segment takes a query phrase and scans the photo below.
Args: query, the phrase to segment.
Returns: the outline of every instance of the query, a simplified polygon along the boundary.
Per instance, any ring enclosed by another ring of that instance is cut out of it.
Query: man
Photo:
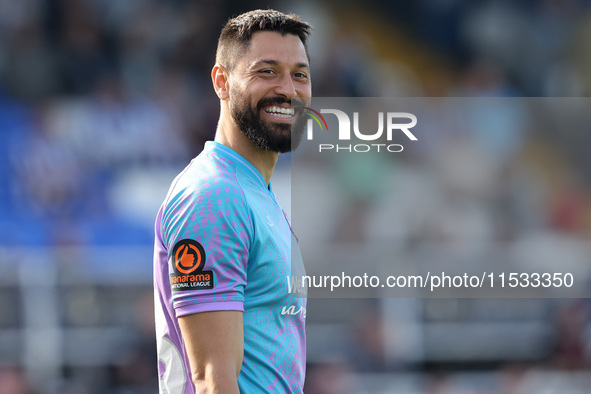
[[[161,393],[298,393],[302,391],[305,372],[305,298],[292,297],[288,290],[288,277],[301,269],[301,256],[289,224],[272,191],[270,179],[280,153],[290,151],[301,139],[303,120],[299,109],[291,106],[292,100],[300,105],[308,104],[311,93],[309,58],[306,43],[311,27],[298,17],[271,10],[258,10],[243,14],[228,21],[221,33],[212,74],[213,85],[222,105],[215,140],[207,142],[204,149],[174,181],[157,216],[154,265],[157,339]]]

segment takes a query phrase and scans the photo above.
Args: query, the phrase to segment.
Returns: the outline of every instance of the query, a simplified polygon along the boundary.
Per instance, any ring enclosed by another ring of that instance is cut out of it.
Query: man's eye
[[[297,78],[307,78],[307,75],[305,73],[299,72],[297,73],[296,73],[293,75]]]
[[[273,73],[274,71],[270,69],[263,69],[265,70],[261,70],[260,73],[264,73],[269,74]]]

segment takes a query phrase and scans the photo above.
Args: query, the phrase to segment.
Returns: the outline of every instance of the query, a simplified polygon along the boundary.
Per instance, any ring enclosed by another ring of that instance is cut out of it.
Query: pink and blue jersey
[[[208,311],[243,310],[244,334],[244,356],[238,382],[241,393],[301,393],[305,372],[305,321],[306,299],[289,294],[289,278],[304,273],[298,245],[286,217],[271,188],[252,164],[230,148],[215,142],[207,142],[202,153],[194,159],[174,181],[156,219],[154,266],[156,324],[160,382],[160,393],[185,394],[195,393],[184,343],[177,320],[180,316]]]

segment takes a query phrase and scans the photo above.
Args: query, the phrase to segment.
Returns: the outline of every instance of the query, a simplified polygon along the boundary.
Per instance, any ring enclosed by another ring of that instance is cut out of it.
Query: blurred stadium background
[[[591,2],[584,0],[444,0],[291,2],[155,0],[0,0],[0,394],[44,394],[153,393],[158,390],[153,326],[152,273],[153,220],[171,180],[214,134],[219,104],[209,82],[218,32],[227,17],[249,9],[270,7],[298,13],[316,27],[310,43],[314,96],[362,97],[399,96],[587,96],[591,91]],[[305,394],[354,393],[591,393],[591,323],[587,299],[374,299],[338,300],[311,299],[308,312],[308,373]],[[488,165],[499,171],[507,161],[527,160],[539,174],[534,181],[510,185],[491,208],[493,213],[512,218],[512,226],[496,228],[508,239],[515,239],[523,228],[541,228],[548,237],[587,243],[591,232],[590,158],[591,133],[563,136],[558,150],[555,140],[521,132],[508,137],[505,153]],[[280,160],[273,181],[279,198],[289,202],[289,155]],[[483,207],[478,202],[486,182],[473,182],[465,197],[476,212]],[[404,237],[411,243],[431,235],[427,225]],[[463,152],[467,161],[486,148],[475,144]],[[341,242],[352,242],[359,233],[341,233]],[[350,230],[363,217],[348,217]],[[465,176],[450,166],[448,177]]]

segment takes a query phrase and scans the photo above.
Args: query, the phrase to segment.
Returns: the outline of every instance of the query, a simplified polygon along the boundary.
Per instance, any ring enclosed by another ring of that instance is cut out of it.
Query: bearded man
[[[230,19],[222,29],[212,72],[213,87],[220,100],[220,116],[214,141],[208,141],[203,150],[175,179],[157,216],[154,261],[155,302],[160,393],[301,393],[303,387],[305,372],[305,321],[306,299],[289,294],[288,281],[295,267],[302,268],[298,245],[289,223],[273,192],[270,180],[279,155],[296,148],[302,138],[303,124],[301,107],[309,104],[311,85],[307,39],[312,27],[297,16],[272,10],[255,10]]]

